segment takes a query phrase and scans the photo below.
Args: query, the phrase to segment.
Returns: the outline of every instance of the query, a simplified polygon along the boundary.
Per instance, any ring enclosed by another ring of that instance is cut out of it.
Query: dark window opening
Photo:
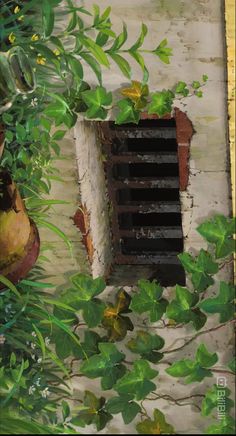
[[[120,229],[127,229],[131,227],[144,227],[142,226],[148,227],[163,226],[167,227],[172,226],[181,226],[181,213],[123,213],[118,215]]]
[[[105,165],[108,182],[108,192],[112,208],[112,215],[111,219],[114,262],[111,275],[118,277],[116,266],[128,270],[127,281],[120,272],[120,285],[132,284],[132,273],[135,281],[142,278],[155,278],[164,286],[170,286],[177,283],[185,286],[185,274],[177,255],[183,251],[183,242],[182,221],[179,188],[179,178],[178,145],[176,139],[176,128],[175,119],[141,120],[138,125],[130,124],[118,126],[111,122],[103,123],[105,135],[101,135],[103,145],[107,158]],[[144,271],[147,271],[147,265],[149,273],[144,277]],[[113,284],[111,276],[110,284]]]
[[[122,242],[122,254],[143,254],[144,252],[148,254],[155,252],[173,252],[180,253],[183,249],[183,243],[182,239],[165,238],[163,239],[159,238],[153,239],[146,239],[124,238]]]
[[[117,191],[117,203],[120,205],[125,205],[129,203],[141,202],[145,201],[145,202],[172,201],[179,201],[179,189],[159,189],[151,188],[149,189],[122,189]]]
[[[177,143],[175,138],[131,138],[119,139],[115,138],[113,142],[112,147],[112,154],[120,154],[130,152],[137,152],[143,154],[150,153],[150,152],[154,153],[161,152],[168,152],[177,151]]]
[[[120,179],[124,177],[135,178],[159,177],[178,176],[179,172],[178,164],[166,164],[144,163],[137,163],[133,164],[118,164],[113,166],[113,175],[116,179]]]

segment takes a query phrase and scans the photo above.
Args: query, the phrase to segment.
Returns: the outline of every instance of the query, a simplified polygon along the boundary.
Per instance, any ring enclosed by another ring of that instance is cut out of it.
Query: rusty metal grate
[[[179,195],[179,180],[178,147],[176,139],[176,132],[175,119],[143,120],[137,126],[132,124],[121,126],[117,126],[112,122],[101,123],[100,134],[104,152],[106,156],[105,167],[107,179],[108,193],[112,211],[111,216],[112,238],[113,244],[114,270],[116,265],[135,265],[140,269],[140,279],[143,273],[141,266],[150,266],[149,271],[150,278],[157,278],[165,287],[176,283],[185,284],[185,273],[176,255],[183,251],[183,240],[181,210]],[[129,267],[128,272],[132,275],[132,271]]]

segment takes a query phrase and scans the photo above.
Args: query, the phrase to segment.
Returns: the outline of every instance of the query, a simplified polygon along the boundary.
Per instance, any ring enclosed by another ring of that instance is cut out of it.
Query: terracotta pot
[[[39,235],[36,226],[28,217],[25,207],[18,190],[9,173],[3,170],[0,174],[0,274],[6,277],[14,283],[16,283],[26,276],[35,263],[38,257],[40,244]],[[0,283],[0,289],[4,287]]]

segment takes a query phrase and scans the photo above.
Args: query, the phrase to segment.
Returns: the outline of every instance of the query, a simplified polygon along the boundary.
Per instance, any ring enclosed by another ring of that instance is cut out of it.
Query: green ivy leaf
[[[225,257],[232,253],[235,248],[235,243],[232,238],[235,231],[235,218],[230,219],[222,215],[216,215],[210,220],[203,223],[197,227],[197,231],[210,243],[213,243],[216,247],[216,258],[220,258]]]
[[[199,81],[193,81],[191,86],[192,86],[193,89],[199,89],[201,85]]]
[[[125,346],[134,353],[140,354],[142,359],[144,359],[156,363],[163,357],[163,354],[156,351],[162,349],[165,342],[163,338],[157,335],[152,335],[145,331],[138,331],[136,338],[131,339]]]
[[[173,103],[174,95],[172,91],[168,90],[163,90],[159,92],[157,92],[152,94],[151,98],[151,102],[148,107],[148,113],[151,114],[156,114],[161,117],[171,112]]]
[[[158,375],[158,371],[152,369],[149,365],[147,361],[140,359],[142,360],[135,360],[132,371],[128,371],[123,377],[119,379],[114,388],[120,395],[124,394],[128,394],[132,395],[138,400],[144,399],[150,392],[156,388],[156,385],[150,381]]]
[[[106,285],[104,279],[99,277],[95,279],[94,279],[88,275],[82,274],[78,274],[71,276],[71,278],[70,279],[73,285],[77,290],[78,296],[78,300],[86,301],[90,301],[92,297],[94,297],[102,293],[105,289]]]
[[[74,287],[73,289],[70,289],[64,293],[63,298],[64,302],[68,304],[77,310],[83,310],[83,317],[85,321],[90,328],[97,326],[102,320],[105,307],[105,304],[100,300],[94,297],[100,294],[104,290],[106,286],[104,281],[102,278],[98,278],[94,279],[88,275],[82,274],[77,274],[71,277],[71,281]]]
[[[108,343],[100,343],[98,347],[101,354],[94,355],[88,358],[82,365],[80,369],[83,374],[90,378],[94,378],[101,377],[101,384],[103,389],[111,389],[116,382],[118,378],[122,376],[125,371],[125,367],[120,364],[123,359],[124,361],[125,355],[119,352],[114,344]]]
[[[134,105],[129,99],[124,99],[119,101],[118,100],[117,106],[119,107],[120,111],[116,117],[115,124],[119,125],[122,124],[129,123],[133,123],[138,124],[138,123],[140,119],[140,115],[139,111],[135,110]]]
[[[99,350],[98,346],[99,342],[102,342],[102,338],[95,332],[90,330],[86,330],[84,334],[84,342],[81,343],[81,348],[77,347],[73,347],[73,354],[75,358],[82,359],[84,360],[86,357],[90,357],[96,354],[99,354]]]
[[[188,95],[189,93],[189,89],[187,88],[187,84],[185,82],[181,81],[179,81],[176,86],[175,89],[175,93],[183,95],[184,97]]]
[[[128,330],[131,331],[133,330],[133,325],[131,321],[128,317],[123,316],[123,314],[130,312],[129,307],[131,299],[129,295],[122,289],[117,292],[115,305],[109,304],[104,311],[102,325],[107,330],[109,341],[119,341],[123,339],[126,335]]]
[[[141,82],[133,80],[131,86],[128,88],[124,88],[121,90],[121,94],[126,97],[127,97],[134,103],[134,107],[136,110],[140,110],[144,108],[146,106],[147,102],[147,98],[149,94],[149,89],[147,85],[145,83],[144,86]]]
[[[203,82],[207,82],[208,78],[208,76],[204,74],[202,77]]]
[[[224,400],[225,412],[228,413],[233,406],[234,408],[234,403],[229,397],[231,394],[231,392],[227,387],[221,388],[215,384],[213,387],[206,392],[205,397],[202,402],[202,408],[201,406],[202,414],[203,416],[207,416],[211,413],[213,409],[218,407],[220,398],[224,398]],[[222,394],[219,394],[221,390]]]
[[[168,42],[167,39],[164,39],[158,46],[154,51],[153,49],[153,53],[157,55],[163,63],[168,64],[170,63],[170,56],[172,56],[173,55],[172,50],[172,48],[167,47]]]
[[[153,322],[160,320],[165,311],[168,304],[167,300],[162,298],[163,289],[155,280],[151,282],[147,280],[140,280],[138,283],[139,292],[132,297],[131,308],[134,312],[141,314],[147,312],[149,312],[150,321]]]
[[[114,414],[121,413],[125,424],[128,424],[133,421],[137,414],[141,411],[141,407],[136,402],[132,401],[133,396],[124,394],[124,395],[118,397],[114,397],[108,400],[106,404],[106,409],[109,413]]]
[[[98,431],[102,430],[106,425],[113,417],[106,411],[104,406],[106,401],[104,397],[98,398],[90,391],[85,391],[83,407],[79,408],[81,409],[78,413],[76,418],[72,419],[71,423],[74,425],[82,426],[94,424]]]
[[[167,423],[165,417],[165,416],[160,410],[156,409],[154,409],[154,413],[153,414],[154,418],[153,420],[149,419],[145,419],[145,420],[137,424],[136,428],[139,434],[171,434],[175,433],[173,426]]]
[[[219,295],[214,298],[209,298],[202,301],[198,305],[201,309],[208,313],[220,313],[220,322],[223,323],[231,319],[233,319],[235,310],[234,305],[235,292],[235,288],[233,285],[225,283],[226,282],[221,282],[220,285]]]
[[[228,434],[232,435],[235,434],[235,423],[234,419],[230,416],[225,416],[215,424],[213,424],[207,428],[205,435],[206,434]]]
[[[218,361],[218,357],[216,353],[209,353],[204,344],[200,344],[197,350],[196,355],[196,361],[203,367],[208,368],[214,365]]]
[[[80,305],[83,311],[83,316],[84,320],[89,328],[92,328],[97,326],[102,321],[105,308],[105,304],[101,301],[98,299],[94,299],[90,301]]]
[[[195,94],[198,98],[202,98],[203,97],[203,93],[200,89],[200,91],[195,92]]]
[[[72,349],[76,348],[77,349],[81,351],[81,353],[83,353],[82,348],[78,346],[70,336],[66,334],[62,331],[57,328],[56,328],[54,334],[53,332],[53,337],[55,345],[56,354],[59,358],[59,359],[63,360],[69,357],[72,353]]]
[[[176,284],[176,299],[172,300],[168,306],[166,313],[169,319],[173,319],[175,321],[179,323],[184,323],[193,322],[195,328],[198,330],[205,324],[207,318],[203,313],[202,314],[198,308],[194,309],[194,308],[198,302],[199,298],[196,294],[190,293],[187,289],[180,286]]]
[[[197,350],[195,360],[185,359],[173,363],[170,367],[165,370],[170,375],[174,377],[187,377],[185,383],[200,382],[206,377],[212,377],[212,372],[208,369],[212,366],[218,361],[218,357],[216,353],[209,353],[204,344],[200,344]]]
[[[194,258],[188,253],[182,253],[178,255],[179,258],[186,271],[190,273],[192,282],[194,287],[198,292],[202,292],[215,282],[211,276],[212,275],[218,272],[218,263],[214,262],[213,258],[210,253],[202,249],[201,249],[198,256]]]
[[[232,372],[236,373],[236,359],[234,356],[233,359],[228,363],[228,367]]]
[[[105,88],[100,86],[99,86],[95,88],[97,89],[85,91],[81,93],[81,96],[83,100],[88,107],[87,112],[86,110],[85,115],[87,118],[94,119],[100,119],[104,120],[107,116],[107,109],[111,106],[112,102],[112,94],[111,92],[107,92]]]

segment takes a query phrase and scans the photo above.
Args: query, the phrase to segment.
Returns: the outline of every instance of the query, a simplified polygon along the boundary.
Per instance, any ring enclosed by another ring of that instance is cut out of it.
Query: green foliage
[[[156,385],[150,381],[158,375],[158,371],[152,369],[146,360],[141,359],[134,361],[133,366],[133,370],[129,371],[119,379],[114,388],[120,395],[125,394],[129,394],[138,400],[144,399],[152,390],[156,388]]]
[[[103,326],[107,331],[108,337],[110,341],[118,341],[122,340],[126,335],[128,331],[133,331],[133,325],[129,317],[123,315],[131,312],[129,308],[130,303],[131,299],[127,293],[121,289],[117,294],[115,304],[111,304],[107,306],[104,312],[102,322]]]
[[[218,357],[216,353],[209,353],[204,344],[201,344],[198,348],[196,353],[195,360],[185,359],[173,363],[170,367],[165,370],[170,375],[174,377],[187,377],[185,383],[200,382],[206,377],[212,377],[212,373],[209,368],[214,365],[218,361]]]
[[[235,288],[233,285],[225,283],[226,282],[221,282],[220,285],[219,295],[217,297],[205,299],[198,304],[199,307],[207,313],[215,314],[213,313],[219,313],[220,317],[220,322],[223,323],[229,320],[234,318],[234,314],[235,310],[234,305],[235,292]]]
[[[222,388],[216,385],[213,386],[213,387],[206,392],[205,397],[202,402],[202,415],[204,416],[208,416],[212,411],[213,410],[218,407],[220,400],[220,398],[224,398],[225,413],[229,413],[230,409],[234,406],[234,402],[228,397],[231,395],[231,391],[226,387]]]
[[[206,433],[204,434],[235,434],[235,420],[230,416],[225,415],[227,416],[223,417],[220,421],[219,419],[216,424],[213,424],[206,429]]]
[[[235,243],[232,238],[235,231],[235,218],[230,219],[222,215],[216,215],[210,220],[205,222],[198,226],[197,231],[210,243],[215,245],[216,251],[216,258],[222,258],[227,256],[231,254],[235,249]]]
[[[179,81],[176,86],[175,88],[175,92],[176,94],[180,94],[185,97],[189,94],[189,89],[187,88],[187,84],[185,82],[181,81]]]
[[[112,415],[106,411],[105,406],[106,401],[104,397],[98,398],[90,391],[85,391],[84,399],[83,403],[83,407],[81,407],[76,417],[72,419],[71,423],[77,426],[86,427],[84,426],[94,424],[98,431],[102,430],[106,425],[112,418]]]
[[[139,360],[126,361],[123,343],[118,350],[114,343],[123,340],[134,327],[135,314],[147,314],[151,322],[164,321],[163,316],[178,323],[192,323],[196,330],[200,330],[207,320],[201,311],[220,314],[220,322],[230,321],[233,316],[233,286],[222,281],[218,297],[210,298],[197,295],[214,283],[213,277],[219,268],[215,260],[230,255],[233,251],[234,220],[219,215],[197,227],[199,232],[216,250],[210,249],[212,253],[202,250],[196,258],[186,253],[179,256],[193,283],[194,293],[177,285],[175,299],[163,299],[163,289],[156,281],[140,280],[137,287],[131,295],[121,289],[116,293],[114,302],[105,303],[101,296],[106,287],[104,280],[80,274],[71,277],[71,286],[51,297],[52,285],[36,280],[38,270],[44,279],[44,272],[37,266],[32,276],[16,286],[0,276],[0,280],[6,287],[0,299],[0,345],[3,351],[0,370],[1,434],[61,434],[78,434],[74,426],[96,425],[97,431],[103,430],[114,414],[121,413],[125,424],[129,424],[140,414],[143,421],[137,424],[137,431],[142,434],[170,434],[175,431],[159,410],[155,408],[153,421],[147,414],[142,401],[157,387],[152,380],[159,374],[148,362],[156,364],[165,354],[163,337],[139,329],[125,344],[128,350],[141,356]],[[192,80],[190,85],[181,80],[171,89],[149,93],[148,72],[143,53],[151,53],[168,65],[172,52],[164,38],[154,50],[146,50],[143,46],[148,28],[142,23],[140,34],[132,46],[128,46],[128,31],[125,23],[120,34],[114,32],[110,16],[110,6],[103,11],[95,4],[91,12],[68,0],[63,12],[69,19],[64,29],[57,31],[57,6],[62,6],[62,0],[19,2],[20,10],[14,13],[14,2],[4,2],[4,24],[0,34],[1,50],[7,51],[10,45],[9,32],[13,32],[11,45],[23,47],[29,57],[37,78],[37,87],[33,94],[16,97],[10,110],[2,115],[5,131],[6,141],[1,167],[10,170],[25,200],[31,217],[38,223],[52,230],[71,247],[66,234],[47,219],[48,208],[64,202],[57,200],[49,200],[45,195],[49,194],[52,180],[61,180],[54,161],[61,157],[60,142],[67,130],[75,125],[79,113],[90,120],[105,120],[113,108],[116,114],[116,124],[138,123],[143,112],[163,116],[172,111],[174,99],[194,95],[201,99],[208,77],[204,74],[201,81]],[[208,351],[202,343],[198,348],[194,360],[186,359],[175,361],[165,372],[175,377],[186,377],[187,383],[196,382],[212,376],[211,368],[217,361],[217,355]],[[68,382],[78,359],[80,363],[76,375],[93,379],[100,378],[103,391],[113,389],[108,400],[104,397],[97,398],[93,392],[85,391],[83,403],[74,409],[68,403],[72,394]],[[119,91],[123,98],[117,101],[102,83],[102,67],[109,68],[113,62],[127,79],[132,79],[131,67],[123,52],[139,64],[143,74],[142,82],[134,80]],[[216,385],[205,393],[202,405],[202,415],[209,416],[217,405]],[[208,434],[231,434],[234,425],[229,415],[206,430]],[[90,85],[84,76],[87,66],[94,72],[98,85]],[[228,414],[233,405],[226,387],[226,406]],[[18,20],[23,13],[25,17],[26,32]],[[227,364],[232,372],[235,367],[235,360]],[[81,316],[86,324],[85,330],[80,321]],[[68,49],[68,40],[75,41]]]
[[[121,413],[122,415],[123,420],[125,424],[128,424],[133,421],[133,420],[137,415],[142,410],[139,404],[133,401],[132,402],[133,396],[134,395],[125,394],[118,397],[114,397],[108,400],[106,406],[106,410],[112,414],[116,414]]]
[[[111,106],[112,102],[112,94],[111,92],[107,92],[105,88],[103,87],[98,87],[94,90],[90,90],[82,92],[81,96],[83,100],[88,107],[88,109],[85,113],[85,116],[90,119],[99,120],[104,120],[107,116],[107,109]]]
[[[153,52],[154,53],[160,58],[160,60],[166,64],[169,64],[170,62],[170,56],[172,56],[172,49],[168,47],[167,46],[168,42],[167,39],[164,39]]]
[[[153,420],[149,419],[145,419],[145,420],[139,423],[138,423],[136,427],[139,434],[171,434],[175,433],[174,429],[172,425],[167,423],[164,415],[160,410],[156,409],[155,408],[153,414],[154,418]]]
[[[165,342],[163,338],[157,335],[151,335],[150,333],[143,331],[138,331],[136,338],[131,339],[125,346],[134,353],[141,355],[141,358],[152,362],[152,363],[156,363],[163,358],[163,354],[157,351],[163,348]]]
[[[161,117],[171,112],[172,107],[173,103],[174,97],[175,96],[173,92],[169,90],[162,90],[162,91],[154,93],[151,96],[151,101],[149,105],[148,106],[148,113],[151,114],[156,114]]]
[[[135,110],[134,104],[128,99],[121,99],[117,104],[118,107],[120,111],[119,112],[116,117],[115,123],[119,125],[122,124],[127,123],[131,123],[138,124],[138,123],[140,119],[140,115],[139,111]]]
[[[202,249],[201,248],[199,255],[195,258],[188,253],[183,253],[178,256],[186,271],[190,273],[192,282],[195,290],[199,292],[203,291],[215,282],[213,281],[212,275],[218,273],[218,265],[213,259],[212,255],[208,252]]]
[[[149,89],[147,85],[134,80],[133,79],[132,84],[129,88],[123,88],[121,92],[122,95],[129,98],[134,104],[134,108],[137,110],[144,109],[147,103],[147,98],[149,95]]]
[[[228,367],[232,372],[236,373],[236,359],[234,356],[231,361],[228,363]]]
[[[94,378],[101,377],[101,385],[103,390],[111,389],[119,378],[122,377],[125,372],[125,366],[121,364],[125,357],[123,353],[119,352],[114,344],[104,343],[99,343],[98,347],[101,354],[97,354],[90,357],[81,365],[80,369],[81,373],[92,379]]]
[[[138,283],[138,288],[139,292],[138,292],[133,296],[130,308],[135,312],[141,314],[147,312],[149,312],[150,321],[153,322],[160,320],[165,311],[168,304],[167,300],[162,297],[163,289],[155,280],[151,282],[147,280],[140,280]]]
[[[192,322],[196,330],[198,330],[202,328],[206,322],[207,318],[196,306],[199,300],[198,295],[191,293],[187,289],[177,285],[176,288],[176,299],[172,300],[168,306],[166,313],[169,318],[179,323],[187,323]]]
[[[97,326],[103,318],[104,308],[105,310],[105,305],[102,301],[95,297],[103,292],[106,286],[104,281],[101,277],[94,280],[90,277],[86,275],[82,274],[78,274],[71,277],[71,280],[73,287],[63,293],[63,301],[68,304],[76,310],[82,310],[84,320],[90,328]]]

